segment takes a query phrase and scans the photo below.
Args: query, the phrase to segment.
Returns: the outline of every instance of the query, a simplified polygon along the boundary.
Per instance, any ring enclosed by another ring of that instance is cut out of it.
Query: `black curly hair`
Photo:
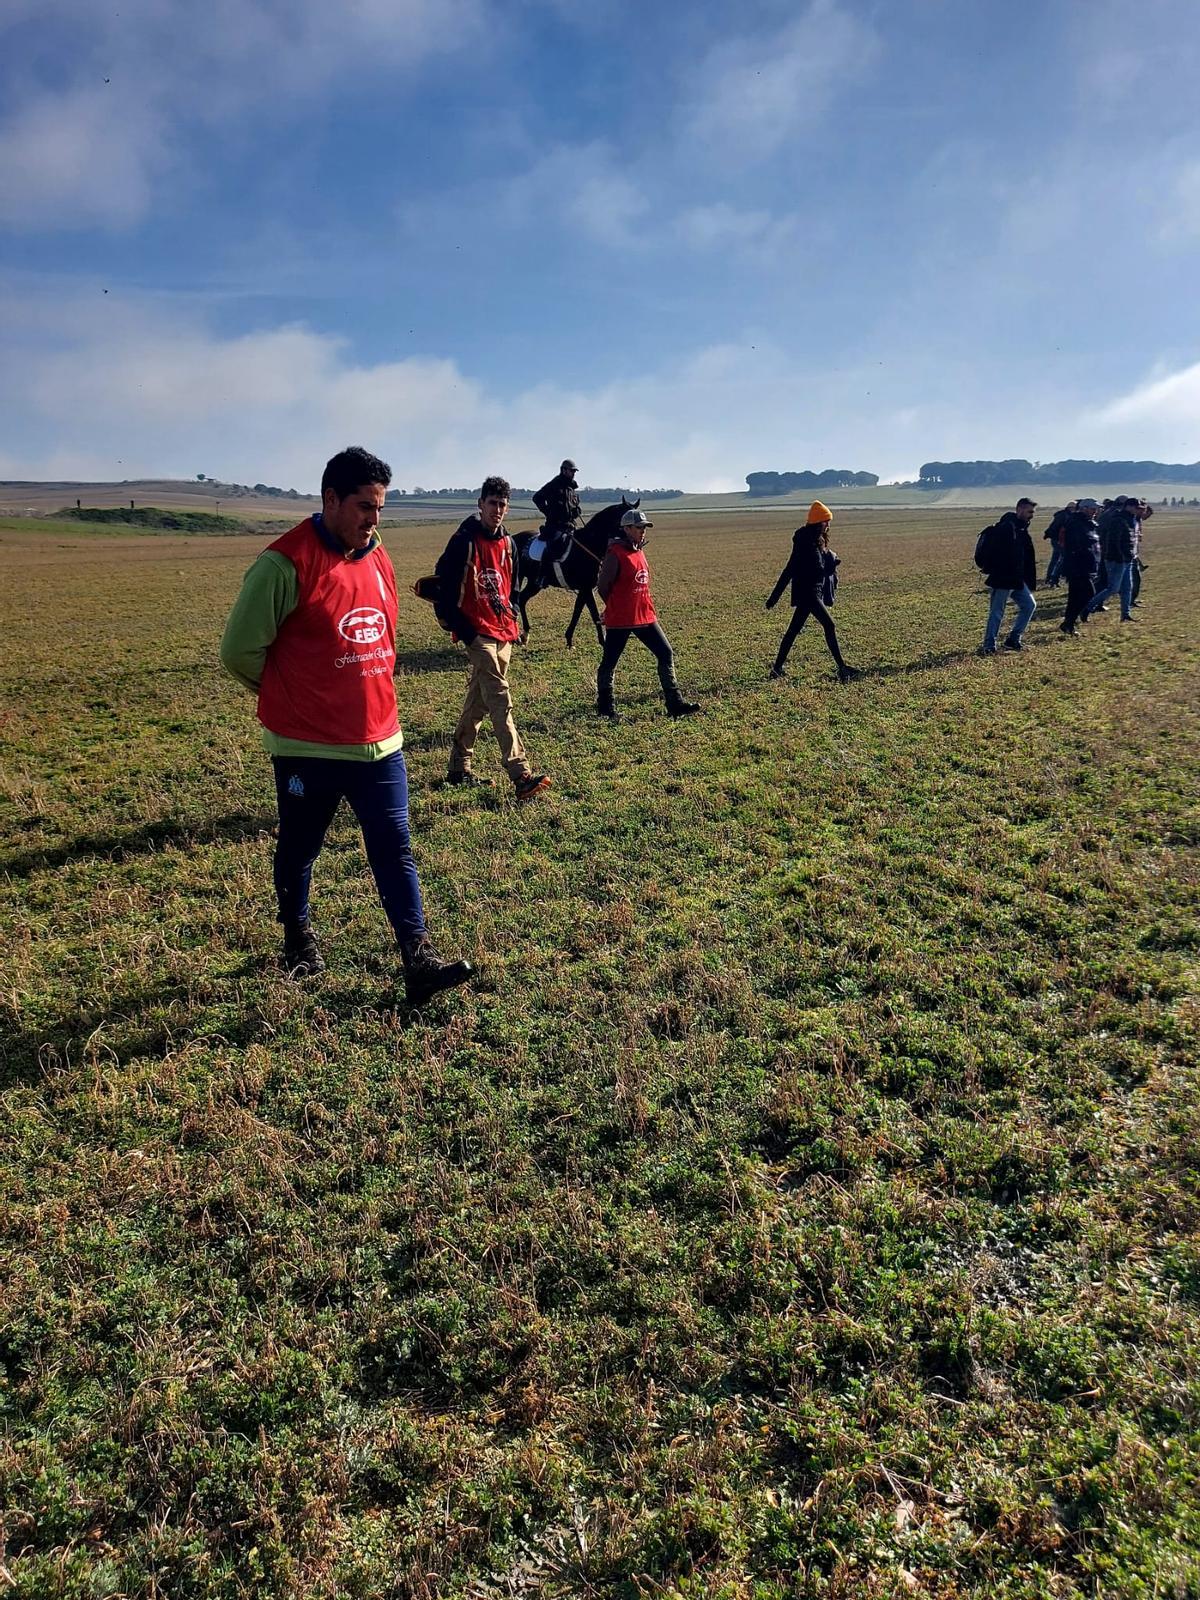
[[[339,502],[363,486],[373,484],[390,485],[392,474],[390,466],[380,458],[360,446],[351,446],[341,451],[327,462],[321,481],[322,498],[326,491],[332,489]]]
[[[502,498],[506,501],[511,500],[511,486],[507,480],[497,474],[485,478],[478,497],[481,502],[490,497]]]

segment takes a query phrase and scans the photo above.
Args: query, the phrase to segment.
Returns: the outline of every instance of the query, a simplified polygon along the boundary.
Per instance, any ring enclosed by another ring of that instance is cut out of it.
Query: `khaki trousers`
[[[530,767],[513,718],[511,692],[506,678],[513,645],[478,636],[466,647],[470,665],[465,703],[453,737],[449,768],[450,773],[464,773],[471,770],[473,753],[479,730],[485,717],[489,717],[498,741],[501,759],[510,778],[515,782],[529,775]]]

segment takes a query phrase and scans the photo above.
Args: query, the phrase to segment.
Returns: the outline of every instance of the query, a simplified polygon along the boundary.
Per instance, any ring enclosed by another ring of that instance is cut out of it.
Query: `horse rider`
[[[549,564],[563,559],[569,551],[570,541],[575,526],[581,516],[576,464],[571,459],[563,459],[559,473],[531,496],[535,505],[545,520],[541,532],[545,544],[540,556]]]

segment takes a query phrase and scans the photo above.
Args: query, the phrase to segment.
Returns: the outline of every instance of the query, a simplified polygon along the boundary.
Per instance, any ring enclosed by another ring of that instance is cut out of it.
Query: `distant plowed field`
[[[518,811],[484,733],[475,766],[499,779],[490,796],[439,787],[464,686],[463,659],[408,585],[431,569],[446,528],[389,532],[402,597],[398,676],[419,868],[438,945],[479,965],[479,983],[410,1015],[353,819],[342,813],[315,872],[314,915],[330,971],[299,985],[279,975],[271,880],[273,793],[249,698],[218,669],[216,644],[243,571],[264,541],[9,526],[0,545],[0,1591],[33,1600],[114,1595],[191,1600],[510,1596],[791,1600],[795,1597],[1180,1597],[1200,1595],[1200,1104],[1198,1100],[1200,517],[1162,512],[1150,522],[1138,624],[1100,615],[1077,640],[1059,635],[1063,590],[1042,594],[1023,655],[978,659],[986,601],[971,559],[979,512],[839,512],[838,632],[861,681],[839,687],[815,624],[801,634],[782,684],[765,676],[789,611],[762,607],[790,547],[790,514],[663,516],[649,543],[655,597],[699,718],[665,719],[649,654],[632,644],[617,671],[618,728],[593,716],[596,645],[585,624],[566,651],[567,597],[542,595],[512,669],[518,724],[555,788]]]

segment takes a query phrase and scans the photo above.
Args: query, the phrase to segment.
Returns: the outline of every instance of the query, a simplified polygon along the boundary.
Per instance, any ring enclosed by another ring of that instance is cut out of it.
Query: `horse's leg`
[[[517,593],[517,603],[521,621],[521,629],[519,641],[523,647],[527,643],[529,632],[529,623],[527,613],[527,601],[539,592],[531,578]]]
[[[583,589],[577,591],[572,616],[565,635],[568,648],[573,648],[573,636],[587,603],[590,591]]]
[[[589,587],[581,592],[581,597],[594,625],[601,650],[603,650],[605,642],[605,631],[597,608],[593,589]]]

